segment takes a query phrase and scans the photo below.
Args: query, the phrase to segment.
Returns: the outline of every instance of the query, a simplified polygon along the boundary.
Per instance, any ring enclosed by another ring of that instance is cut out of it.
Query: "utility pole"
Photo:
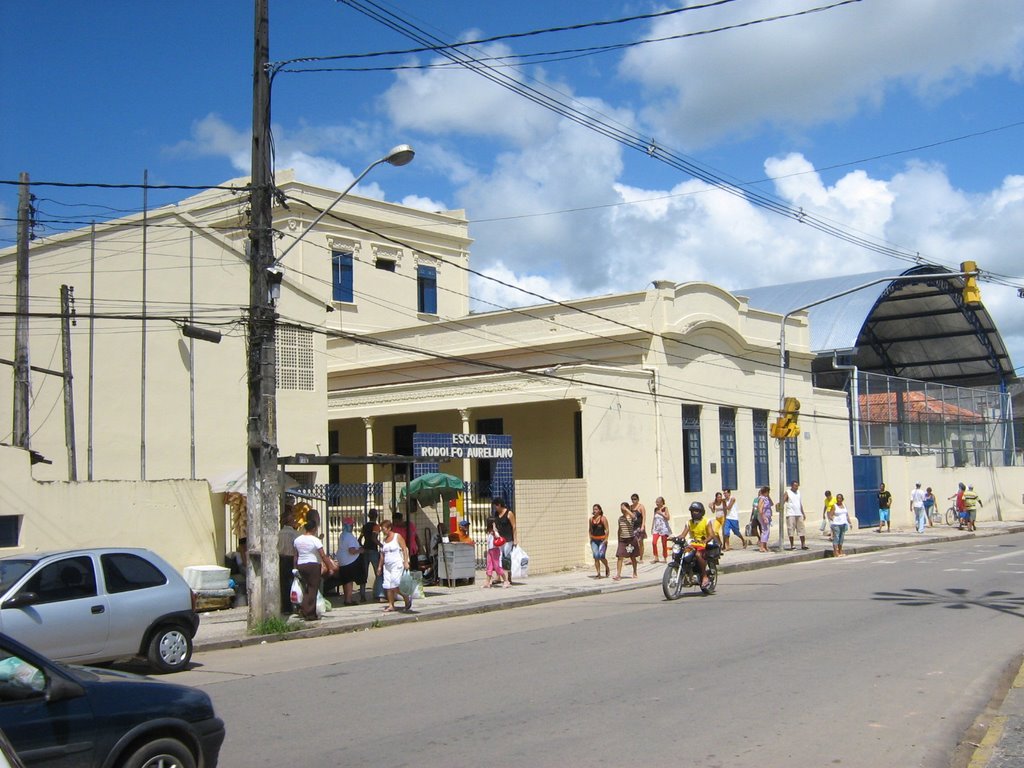
[[[31,224],[31,199],[28,173],[22,172],[19,177],[19,197],[17,235],[15,343],[13,406],[13,445],[28,450],[30,446],[29,417],[30,387],[29,338],[29,243]]]
[[[274,264],[270,123],[269,20],[268,0],[254,0],[253,128],[251,149],[250,302],[248,317],[248,444],[247,530],[249,553],[247,571],[249,590],[249,625],[251,629],[263,620],[280,615],[279,573],[276,534],[279,529],[279,501],[277,467],[275,309],[271,300],[268,268]]]
[[[77,324],[74,320],[73,298],[73,287],[66,285],[61,285],[61,332],[62,354],[63,387],[65,418],[65,435],[68,457],[68,481],[77,481],[77,462],[73,392],[73,379],[71,357],[71,341],[70,328],[72,324]]]

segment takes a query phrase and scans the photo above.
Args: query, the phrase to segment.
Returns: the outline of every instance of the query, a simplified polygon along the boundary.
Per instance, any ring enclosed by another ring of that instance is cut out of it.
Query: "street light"
[[[274,260],[273,265],[279,264],[284,258],[324,217],[338,203],[376,166],[385,163],[398,167],[405,166],[413,160],[415,153],[412,147],[406,143],[394,147],[384,156],[369,165],[325,208],[319,214],[309,226],[293,240],[283,252]]]
[[[891,276],[876,279],[789,310],[783,315],[780,323],[779,386],[779,406],[780,416],[784,416],[786,411],[785,373],[786,363],[786,323],[792,315],[880,283],[919,281],[934,279],[948,279],[954,277],[963,277],[968,280],[963,295],[966,305],[972,308],[980,304],[980,295],[974,282],[979,274],[974,262],[962,262],[960,272],[947,272],[935,274],[920,274]],[[784,498],[787,485],[785,481],[785,436],[781,436],[778,441],[779,463],[779,493],[778,504],[781,508],[779,518],[779,550],[783,551],[785,535],[785,518]]]
[[[279,558],[276,547],[281,502],[278,459],[276,394],[276,329],[277,315],[271,293],[282,275],[276,266],[292,247],[375,166],[384,162],[397,166],[405,165],[413,159],[414,151],[407,145],[400,145],[364,170],[276,260],[273,253],[273,214],[274,182],[272,174],[272,153],[269,45],[269,0],[254,0],[254,50],[250,196],[249,257],[249,280],[250,298],[247,326],[248,341],[247,358],[248,408],[247,415],[247,529],[249,552],[246,577],[250,586],[248,623],[251,629],[280,614],[280,591]]]

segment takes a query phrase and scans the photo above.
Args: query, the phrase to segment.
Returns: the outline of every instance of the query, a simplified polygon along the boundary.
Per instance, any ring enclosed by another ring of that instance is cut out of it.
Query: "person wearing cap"
[[[963,495],[963,501],[965,517],[965,521],[967,525],[967,530],[972,531],[976,531],[976,526],[977,506],[983,505],[978,495],[974,490],[973,485],[969,485]]]
[[[921,483],[917,482],[914,489],[911,494],[910,501],[911,510],[914,515],[915,521],[915,526],[917,533],[923,533],[926,527],[927,517],[925,506],[926,493],[921,489]]]
[[[353,597],[353,583],[360,583],[360,599],[365,603],[365,582],[366,568],[362,557],[363,549],[353,532],[354,522],[353,518],[343,518],[343,531],[339,538],[339,545],[336,553],[339,566],[337,576],[331,579],[332,585],[340,584],[343,591],[345,605],[355,605],[356,601]]]

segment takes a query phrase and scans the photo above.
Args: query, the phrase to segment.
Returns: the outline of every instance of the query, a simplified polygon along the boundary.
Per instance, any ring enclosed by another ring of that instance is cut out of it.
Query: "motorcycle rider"
[[[717,541],[720,547],[721,541],[710,522],[704,519],[705,513],[705,507],[701,502],[695,501],[689,507],[691,518],[680,535],[681,538],[689,538],[689,545],[693,550],[699,566],[701,575],[701,588],[705,589],[710,585],[705,550],[710,541]]]

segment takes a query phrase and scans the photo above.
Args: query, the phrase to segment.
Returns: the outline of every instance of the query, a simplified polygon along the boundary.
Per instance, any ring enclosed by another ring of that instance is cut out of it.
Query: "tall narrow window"
[[[476,477],[481,489],[480,493],[490,494],[490,485],[493,480],[495,459],[477,459],[476,464]],[[503,435],[503,418],[487,418],[476,420],[476,434]]]
[[[346,251],[332,251],[332,295],[334,301],[351,303],[353,299],[353,253]]]
[[[735,425],[736,417],[736,410],[732,408],[719,408],[719,416],[721,459],[721,484],[722,490],[737,490],[737,449]]]
[[[796,438],[783,440],[786,472],[786,485],[800,481],[798,446],[798,442]]]
[[[768,419],[768,411],[754,409],[753,414],[753,442],[754,464],[754,485],[759,488],[766,485],[770,485],[769,462]]]
[[[420,265],[417,268],[418,312],[428,314],[437,314],[437,288],[436,267]]]
[[[683,465],[684,491],[689,492],[699,492],[703,491],[701,469],[702,463],[700,439],[700,407],[695,405],[682,405]]]

